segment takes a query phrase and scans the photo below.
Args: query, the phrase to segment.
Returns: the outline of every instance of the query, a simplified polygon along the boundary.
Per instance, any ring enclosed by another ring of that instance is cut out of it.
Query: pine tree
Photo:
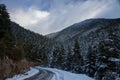
[[[120,44],[119,45],[120,41],[120,37],[118,36],[114,33],[114,29],[112,28],[110,28],[110,30],[108,32],[109,35],[107,36],[109,36],[108,39],[102,40],[104,41],[101,41],[99,45],[100,45],[99,49],[100,51],[99,60],[101,63],[101,65],[99,65],[103,67],[100,67],[99,68],[98,72],[102,72],[99,70],[105,71],[101,73],[99,73],[99,75],[103,74],[102,75],[100,78],[100,79],[105,78],[103,79],[108,80],[108,78],[115,79],[115,75],[116,76],[115,74],[120,74],[119,73],[120,69],[117,67],[120,67],[118,64],[120,64],[120,63],[113,59],[119,59],[120,57],[120,53],[119,55],[120,51],[120,46],[119,48]],[[104,68],[103,66],[104,64]],[[114,75],[113,73],[114,72]]]
[[[0,4],[0,54],[1,56],[0,57],[1,59],[6,57],[7,56],[12,59],[18,60],[23,58],[24,54],[23,56],[24,50],[21,46],[22,45],[18,45],[16,40],[15,39],[12,34],[11,27],[11,22],[9,17],[9,13],[8,13],[5,5],[4,4]]]
[[[13,42],[11,33],[10,28],[10,22],[9,15],[6,9],[6,6],[4,4],[0,4],[0,47],[2,47],[0,50],[1,51],[0,54],[1,55],[0,58],[3,58],[7,53],[8,55],[9,50],[11,50],[11,48],[13,45],[13,43],[11,42]]]
[[[96,49],[91,47],[92,46],[89,46],[88,51],[87,55],[88,53],[87,58],[86,72],[88,75],[88,76],[93,77],[94,77],[96,70],[96,56],[97,52],[96,54]]]
[[[59,68],[64,69],[65,69],[65,63],[66,65],[65,60],[65,51],[63,46],[61,45],[59,49],[58,56],[57,55],[58,58],[57,63],[59,63]]]
[[[115,34],[114,32],[110,32],[109,34],[109,38],[108,39],[110,43],[109,47],[111,47],[107,49],[109,49],[108,52],[109,53],[111,54],[111,57],[119,57],[120,53],[119,55],[120,51],[120,37]]]
[[[6,6],[4,4],[0,4],[0,39],[4,37],[7,30],[8,33],[10,30],[10,22],[9,15],[7,11]]]
[[[53,52],[53,56],[51,57],[53,57],[51,65],[51,67],[53,67],[57,68],[59,63],[58,62],[58,58],[60,50],[59,47],[54,47]]]
[[[67,55],[68,53],[67,57],[67,61],[66,66],[68,71],[72,70],[72,65],[73,55],[70,48],[68,46],[68,51]]]
[[[79,44],[77,40],[75,40],[74,49],[73,59],[72,66],[75,72],[81,73],[82,72],[82,68],[83,64],[84,64],[82,54],[81,56],[80,48]]]

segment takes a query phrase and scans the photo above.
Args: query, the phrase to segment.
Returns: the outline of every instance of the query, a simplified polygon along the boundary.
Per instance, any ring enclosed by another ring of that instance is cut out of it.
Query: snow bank
[[[84,74],[78,74],[72,73],[65,71],[56,69],[52,68],[54,69],[50,68],[43,68],[44,69],[48,70],[54,73],[55,74],[51,80],[95,80],[89,77]],[[41,68],[41,69],[42,69],[42,68]]]
[[[35,68],[32,68],[31,66],[30,71],[27,72],[23,74],[15,75],[14,77],[6,79],[7,80],[23,80],[32,76],[33,76],[39,72],[39,70]]]

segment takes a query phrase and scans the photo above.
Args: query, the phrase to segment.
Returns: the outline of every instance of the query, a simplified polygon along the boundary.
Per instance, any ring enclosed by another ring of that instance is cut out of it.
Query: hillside
[[[47,56],[50,50],[48,50],[52,48],[51,44],[52,45],[54,42],[53,41],[47,38],[46,37],[39,34],[33,32],[29,30],[27,30],[17,24],[12,22],[12,26],[11,27],[12,33],[15,38],[19,43],[20,45],[22,42],[22,45],[21,45],[25,50],[27,54],[27,58],[28,56],[29,58],[34,60],[38,59],[42,59],[38,61],[43,61],[43,62],[48,60],[44,60],[49,57]],[[48,47],[51,46],[51,48]]]
[[[73,45],[75,40],[78,39],[79,42],[82,49],[80,50],[85,51],[86,51],[89,45],[95,45],[99,43],[100,41],[108,38],[108,34],[110,29],[112,28],[115,33],[115,34],[119,36],[120,34],[120,19],[89,19],[78,23],[76,23],[68,27],[67,28],[60,31],[59,32],[46,35],[49,38],[51,38],[59,42],[61,42],[66,46],[71,45],[69,46]]]
[[[66,70],[77,73],[84,73],[91,77],[95,78],[97,80],[113,80],[119,76],[120,70],[119,68],[120,62],[120,40],[120,19],[90,19],[74,24],[69,27],[58,32],[53,34],[45,35],[52,39],[61,43],[64,47],[63,51],[58,54],[53,52],[53,57],[54,59],[52,64],[51,62],[51,67],[54,67]],[[62,65],[56,64],[54,63],[59,63]],[[54,56],[56,57],[58,58],[54,58]],[[117,74],[118,76],[116,76]],[[58,51],[59,53],[59,50]]]

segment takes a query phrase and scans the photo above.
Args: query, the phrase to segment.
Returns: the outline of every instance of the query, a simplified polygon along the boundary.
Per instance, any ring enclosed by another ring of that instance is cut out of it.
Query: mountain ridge
[[[99,18],[97,19],[88,19],[81,22],[76,23],[58,32],[54,33],[53,33],[46,35],[46,37],[51,38],[52,38],[58,41],[60,41],[55,38],[59,38],[58,37],[60,38],[61,33],[67,35],[63,38],[71,37],[71,38],[76,35],[83,32],[80,32],[82,29],[87,28],[88,30],[96,26],[93,25],[100,24],[98,25],[105,26],[106,26],[110,23],[115,21],[113,20],[119,20],[120,18],[113,19],[109,19]],[[69,36],[72,32],[74,35],[70,36]],[[55,34],[54,35],[50,37],[51,34]],[[76,31],[79,33],[74,32]],[[65,33],[68,32],[68,34]],[[62,42],[63,42],[65,41],[61,41]],[[101,24],[102,24],[103,25],[101,25]],[[85,31],[85,30],[84,29],[84,31]]]

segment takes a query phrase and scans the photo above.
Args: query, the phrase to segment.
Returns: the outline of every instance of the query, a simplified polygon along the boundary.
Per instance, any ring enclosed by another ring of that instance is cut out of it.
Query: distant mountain
[[[107,28],[111,27],[110,24],[112,23],[113,24],[117,24],[115,23],[119,24],[120,19],[89,19],[78,23],[76,23],[60,31],[55,33],[53,33],[46,35],[48,37],[56,40],[57,41],[64,42],[78,35],[80,36],[81,35],[88,35],[88,34],[97,30],[100,28],[107,27],[105,28],[109,27]]]
[[[89,45],[91,45],[91,46],[99,43],[99,41],[106,39],[108,36],[108,30],[112,28],[116,30],[114,32],[118,35],[120,35],[120,19],[89,19],[84,21],[83,21],[72,25],[56,33],[51,33],[53,34],[46,35],[47,37],[55,40],[59,42],[61,42],[66,46],[70,45],[69,46],[73,45],[74,42],[77,38],[79,42],[80,43],[81,49],[83,52],[87,50]]]
[[[60,32],[56,32],[54,33],[53,33],[46,35],[46,37],[51,38],[51,39],[55,37],[56,36],[58,35],[56,34]]]

